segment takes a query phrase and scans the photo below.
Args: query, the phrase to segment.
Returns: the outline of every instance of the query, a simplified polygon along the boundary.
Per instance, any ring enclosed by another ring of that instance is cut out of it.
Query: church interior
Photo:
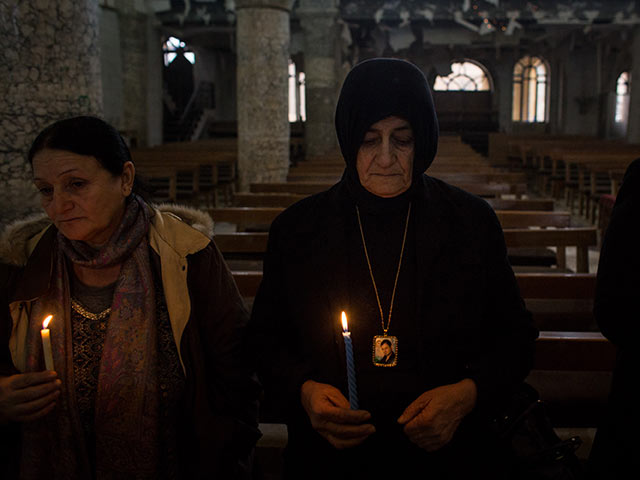
[[[15,220],[41,211],[26,155],[37,133],[55,120],[79,114],[97,115],[116,127],[128,143],[136,169],[153,186],[153,201],[182,203],[208,212],[215,223],[216,240],[249,307],[259,284],[269,225],[282,210],[308,195],[325,190],[340,179],[344,166],[335,134],[334,111],[342,82],[354,64],[373,57],[392,57],[408,60],[422,69],[431,87],[441,130],[437,158],[426,173],[486,199],[495,210],[503,228],[511,262],[528,309],[540,331],[534,367],[527,381],[538,389],[560,438],[580,437],[579,457],[586,459],[606,401],[616,350],[599,330],[592,313],[600,247],[625,169],[640,153],[640,117],[630,113],[640,109],[640,69],[640,6],[629,0],[262,0],[10,0],[0,2],[0,34],[3,41],[0,75],[0,230]],[[279,420],[265,416],[257,454],[266,478],[278,478],[279,455],[286,441],[286,430]]]

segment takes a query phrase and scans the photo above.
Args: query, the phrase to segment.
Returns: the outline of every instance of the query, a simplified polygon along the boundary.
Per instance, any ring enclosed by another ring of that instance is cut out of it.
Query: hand
[[[342,449],[353,447],[359,445],[368,437],[375,432],[375,427],[369,423],[365,423],[372,417],[369,412],[362,410],[351,410],[348,401],[337,388],[330,385],[307,380],[301,387],[301,402],[309,417],[313,428],[335,448]]]
[[[461,421],[475,406],[477,395],[477,388],[472,379],[465,379],[460,382],[435,388],[424,393],[408,406],[398,419],[398,423],[404,426],[404,432],[412,442],[427,451],[436,451],[445,445],[451,440]]]
[[[42,417],[52,411],[61,392],[61,382],[54,371],[44,371],[22,374],[18,374],[6,377],[0,376],[0,424],[11,422],[29,422]]]

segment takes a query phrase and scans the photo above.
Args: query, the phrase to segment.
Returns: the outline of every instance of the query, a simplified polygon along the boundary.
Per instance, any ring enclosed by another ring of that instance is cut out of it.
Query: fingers
[[[366,423],[371,417],[369,412],[362,410],[353,410],[349,409],[349,403],[341,392],[331,385],[306,380],[301,389],[301,401],[310,419],[312,427],[331,444],[336,448],[340,449],[353,447],[361,443],[376,430],[373,425]]]
[[[20,422],[31,421],[46,415],[54,408],[61,391],[61,382],[54,371],[46,371],[14,375],[7,377],[0,377],[0,422]]]
[[[404,425],[411,421],[425,409],[429,404],[431,400],[430,396],[428,395],[429,391],[419,397],[407,407],[401,416],[397,420],[400,424]]]
[[[40,399],[56,392],[60,392],[61,382],[58,378],[47,383],[38,384],[34,386],[22,388],[18,390],[14,390],[11,397],[15,403],[23,404],[27,404],[32,401]]]
[[[56,390],[44,396],[28,402],[17,405],[14,410],[14,414],[17,421],[22,421],[22,422],[34,420],[43,416],[50,412],[55,407],[56,401],[60,394],[60,390]]]
[[[53,381],[57,378],[57,373],[54,371],[42,371],[40,372],[31,372],[23,374],[15,375],[8,377],[10,380],[10,385],[15,389],[21,389]]]

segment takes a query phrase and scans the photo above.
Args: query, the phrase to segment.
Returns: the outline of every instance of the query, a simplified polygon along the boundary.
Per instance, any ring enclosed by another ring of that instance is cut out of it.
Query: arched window
[[[441,91],[486,91],[490,90],[490,84],[488,76],[484,69],[478,64],[468,61],[462,62],[455,62],[451,64],[452,73],[447,76],[437,76],[434,85],[434,90]]]
[[[629,72],[622,72],[617,80],[616,87],[616,103],[614,120],[616,124],[625,125],[627,124],[629,108],[630,74]]]
[[[289,58],[288,76],[289,80],[289,122],[306,121],[305,95],[305,76],[304,72],[297,72],[295,63]]]
[[[182,54],[191,64],[195,64],[195,53],[188,50],[186,43],[177,38],[172,36],[163,43],[164,63],[165,67],[166,67],[177,58],[178,54]]]
[[[518,122],[545,122],[547,118],[548,74],[548,68],[545,61],[539,57],[531,56],[525,56],[516,63],[514,68],[513,87],[513,121]]]

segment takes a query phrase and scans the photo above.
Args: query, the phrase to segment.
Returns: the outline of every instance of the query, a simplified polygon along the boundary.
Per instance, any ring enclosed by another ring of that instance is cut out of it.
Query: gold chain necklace
[[[78,301],[71,297],[71,306],[74,311],[84,317],[90,320],[97,321],[101,321],[108,317],[111,312],[111,307],[108,308],[96,314],[89,311],[81,305]]]
[[[384,315],[367,248],[358,206],[356,205],[357,216],[363,247],[379,310],[381,319],[381,324],[384,335],[380,336],[374,336],[373,343],[373,363],[377,366],[397,366],[398,340],[396,336],[389,336],[387,333],[390,327],[393,307],[399,274],[401,269],[409,222],[411,209],[411,202],[409,204],[405,225],[399,261],[395,277],[390,304],[389,313],[386,325],[385,324]]]

